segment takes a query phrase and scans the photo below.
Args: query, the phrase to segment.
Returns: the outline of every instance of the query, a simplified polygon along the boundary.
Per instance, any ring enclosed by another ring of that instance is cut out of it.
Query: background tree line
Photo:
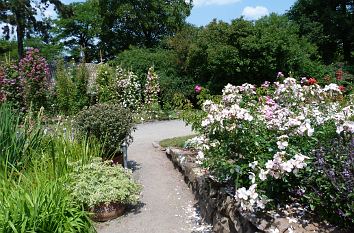
[[[147,67],[154,66],[160,76],[162,93],[172,102],[174,93],[170,89],[179,90],[186,96],[193,97],[192,86],[198,83],[209,88],[212,93],[218,93],[226,83],[238,84],[248,82],[259,84],[265,80],[273,81],[277,72],[292,73],[298,76],[312,76],[319,79],[330,76],[335,77],[334,71],[345,65],[345,72],[353,73],[352,67],[354,54],[353,49],[354,37],[353,0],[297,0],[285,15],[272,14],[255,21],[248,21],[242,18],[238,18],[229,23],[214,20],[204,27],[197,27],[186,22],[194,2],[187,3],[183,0],[154,0],[150,1],[136,0],[90,0],[65,5],[57,0],[40,1],[38,5],[30,4],[38,1],[24,0],[0,0],[0,21],[8,24],[3,27],[3,38],[0,42],[0,53],[4,54],[18,51],[19,58],[23,52],[23,42],[28,47],[39,47],[46,57],[53,61],[64,54],[76,60],[80,60],[80,53],[85,55],[85,62],[108,61],[132,70],[142,77],[146,74]],[[46,8],[53,3],[58,14],[56,19],[34,17]],[[18,41],[10,41],[12,31],[16,32]]]

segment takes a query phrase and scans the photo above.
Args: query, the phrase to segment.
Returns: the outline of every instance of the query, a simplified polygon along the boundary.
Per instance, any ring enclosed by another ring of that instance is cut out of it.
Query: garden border
[[[196,153],[191,151],[174,148],[162,148],[158,143],[154,142],[153,146],[164,151],[168,157],[184,176],[185,182],[192,190],[198,203],[203,220],[207,223],[213,225],[213,232],[220,233],[242,233],[271,232],[288,233],[291,225],[293,232],[300,233],[327,232],[338,233],[343,232],[330,225],[324,223],[308,222],[292,222],[283,211],[266,214],[258,215],[242,213],[238,210],[238,204],[232,195],[232,191],[222,186],[208,176],[204,169],[200,165],[196,163]]]

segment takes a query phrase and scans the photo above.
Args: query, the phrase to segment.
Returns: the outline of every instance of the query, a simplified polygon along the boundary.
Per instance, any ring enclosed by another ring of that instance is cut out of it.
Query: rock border
[[[284,233],[311,233],[315,232],[334,233],[344,233],[329,224],[310,222],[306,220],[299,220],[290,216],[293,209],[287,210],[282,210],[271,212],[257,216],[253,214],[241,213],[238,208],[239,205],[233,197],[234,191],[222,186],[217,182],[210,178],[206,171],[196,162],[196,153],[191,151],[174,148],[162,148],[157,142],[153,142],[153,146],[165,152],[168,158],[172,161],[175,166],[184,176],[185,182],[193,191],[200,207],[201,216],[205,222],[213,226],[213,232],[220,233],[250,233],[261,232]]]

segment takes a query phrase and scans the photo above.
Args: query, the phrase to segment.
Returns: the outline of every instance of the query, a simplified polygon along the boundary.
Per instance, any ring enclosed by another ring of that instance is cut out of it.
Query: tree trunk
[[[17,36],[18,54],[18,58],[19,60],[23,58],[24,50],[23,46],[24,32],[24,24],[23,20],[24,20],[20,12],[17,12],[15,13],[16,17],[16,21],[17,31],[16,29]]]

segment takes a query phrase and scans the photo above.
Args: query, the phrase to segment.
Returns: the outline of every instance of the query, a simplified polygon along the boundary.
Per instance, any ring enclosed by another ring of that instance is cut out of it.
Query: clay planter
[[[104,204],[99,204],[94,207],[88,210],[94,214],[91,217],[92,220],[98,222],[103,222],[111,220],[119,217],[123,215],[126,207],[124,204],[116,203],[105,204],[103,203]]]
[[[124,163],[124,158],[123,153],[120,152],[116,154],[115,155],[112,159],[114,165],[119,164],[123,165]]]
[[[113,157],[104,157],[103,160],[111,160],[113,165],[121,164],[122,166],[124,163],[124,159],[123,154],[122,152],[118,152],[114,154]]]

